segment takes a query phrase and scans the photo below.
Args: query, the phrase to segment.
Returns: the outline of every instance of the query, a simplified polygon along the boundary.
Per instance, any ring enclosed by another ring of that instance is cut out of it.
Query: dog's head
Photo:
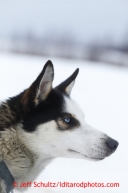
[[[85,121],[84,115],[82,111],[78,105],[70,98],[70,94],[72,89],[74,85],[75,80],[80,69],[78,69],[67,79],[58,86],[53,89],[52,87],[52,83],[54,76],[54,71],[53,66],[51,61],[48,61],[45,65],[41,73],[30,87],[22,95],[20,102],[25,114],[23,121],[22,129],[19,129],[20,135],[21,140],[24,141],[31,150],[37,154],[51,158],[60,157],[67,157],[88,159],[95,160],[101,160],[110,155],[115,151],[118,145],[118,142],[100,131],[97,130],[88,125]]]

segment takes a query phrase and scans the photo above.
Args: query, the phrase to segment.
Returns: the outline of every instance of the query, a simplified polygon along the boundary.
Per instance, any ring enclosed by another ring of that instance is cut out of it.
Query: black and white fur
[[[72,158],[77,158],[93,160],[101,160],[110,155],[115,151],[119,143],[102,132],[93,128],[85,122],[84,115],[79,106],[70,98],[70,94],[79,70],[78,69],[67,79],[54,89],[52,88],[52,84],[54,76],[54,71],[52,62],[48,61],[40,74],[30,87],[20,94],[2,103],[0,107],[0,160],[3,160],[6,164],[16,182],[20,183],[21,182],[33,181],[43,169],[46,166],[55,158],[59,157]],[[19,190],[23,191],[20,187]]]

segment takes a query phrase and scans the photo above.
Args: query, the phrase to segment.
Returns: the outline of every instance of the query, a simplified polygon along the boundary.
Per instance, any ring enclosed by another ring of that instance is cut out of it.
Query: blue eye
[[[72,118],[64,118],[64,122],[66,123],[70,123],[71,119]]]

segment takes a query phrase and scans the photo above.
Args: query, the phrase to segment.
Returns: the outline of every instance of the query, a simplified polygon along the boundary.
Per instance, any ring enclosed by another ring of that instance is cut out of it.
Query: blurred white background
[[[128,50],[128,13],[127,9],[128,5],[128,0],[118,0],[114,1],[108,0],[61,0],[62,1],[56,0],[51,1],[49,0],[21,0],[23,1],[15,0],[10,1],[2,0],[0,2],[0,51],[9,51],[13,52],[40,55],[45,55],[70,58],[107,62],[112,64],[127,65],[128,58],[127,54]]]

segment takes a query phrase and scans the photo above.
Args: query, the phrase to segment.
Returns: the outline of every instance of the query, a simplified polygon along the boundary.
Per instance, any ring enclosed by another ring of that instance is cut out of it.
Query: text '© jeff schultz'
[[[64,188],[108,188],[110,187],[113,188],[111,187],[115,188],[119,187],[119,183],[109,183],[111,182],[107,183],[93,182],[92,183],[88,182],[76,182],[78,183],[74,182],[22,182],[18,184],[17,182],[14,182],[13,185],[16,189],[16,187],[25,188],[31,187],[38,188],[44,187],[45,188],[53,188],[57,187]]]

